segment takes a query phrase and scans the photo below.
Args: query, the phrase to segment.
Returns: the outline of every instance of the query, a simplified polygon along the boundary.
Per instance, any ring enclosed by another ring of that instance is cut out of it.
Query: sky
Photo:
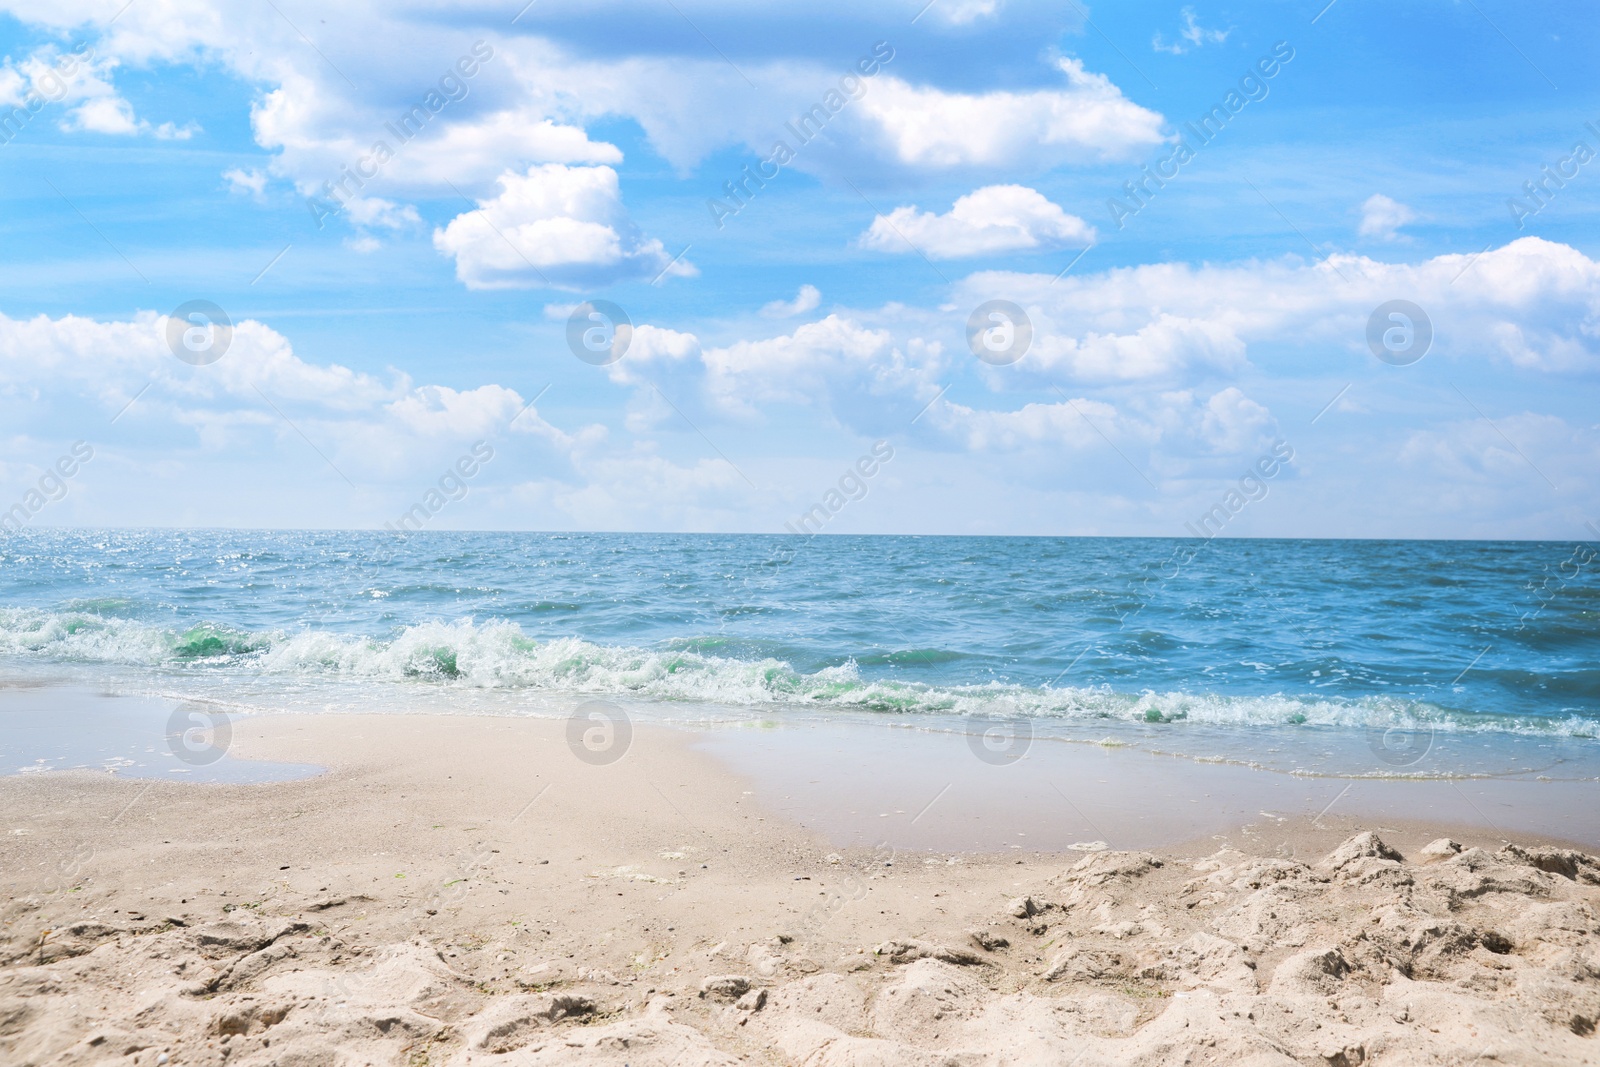
[[[1592,72],[1600,28],[1586,4],[1459,0],[1209,3],[953,0],[750,5],[719,0],[428,0],[330,5],[290,0],[25,0],[0,3],[0,512],[37,526],[403,528],[851,533],[1596,539],[1600,534],[1600,83]]]

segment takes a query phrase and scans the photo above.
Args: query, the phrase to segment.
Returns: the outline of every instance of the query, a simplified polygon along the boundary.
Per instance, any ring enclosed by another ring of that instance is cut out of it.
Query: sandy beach
[[[1151,852],[1076,842],[1077,849],[961,851],[843,844],[782,814],[690,732],[636,724],[626,757],[606,765],[575,758],[562,720],[452,716],[266,716],[234,722],[231,757],[317,763],[328,772],[305,780],[243,785],[137,780],[81,770],[3,777],[0,1059],[9,1064],[487,1065],[580,1064],[1126,1064],[1593,1063],[1600,1059],[1600,862],[1560,841],[1344,814],[1255,820]]]
[[[77,0],[0,2],[0,269],[0,1067],[1600,1067],[1600,81],[1600,20],[1586,4],[975,0],[735,3],[728,0]]]

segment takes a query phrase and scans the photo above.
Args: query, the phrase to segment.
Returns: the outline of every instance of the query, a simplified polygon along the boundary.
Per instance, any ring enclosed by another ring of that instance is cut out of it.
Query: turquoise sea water
[[[600,534],[29,530],[0,540],[0,673],[10,680],[52,680],[209,701],[244,710],[446,710],[565,715],[582,698],[606,698],[642,717],[728,723],[809,715],[958,731],[997,718],[1033,733],[1320,773],[1364,775],[1510,774],[1594,778],[1600,762],[1600,561],[1586,543],[735,536]]]

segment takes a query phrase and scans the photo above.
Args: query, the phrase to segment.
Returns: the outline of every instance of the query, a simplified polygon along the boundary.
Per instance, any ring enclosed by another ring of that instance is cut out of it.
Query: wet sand
[[[1218,835],[1244,834],[1270,846],[1277,827],[1289,820],[1310,819],[1329,826],[1415,824],[1459,834],[1558,842],[1600,851],[1600,781],[1524,775],[1454,779],[1401,777],[1408,768],[1377,768],[1370,777],[1333,777],[1274,772],[1229,762],[1208,762],[1142,750],[1033,737],[1023,744],[984,746],[977,736],[946,731],[814,723],[707,731],[695,743],[756,783],[755,794],[764,804],[838,843],[968,851],[1064,851],[1076,843],[1103,842],[1114,848],[1169,848]]]

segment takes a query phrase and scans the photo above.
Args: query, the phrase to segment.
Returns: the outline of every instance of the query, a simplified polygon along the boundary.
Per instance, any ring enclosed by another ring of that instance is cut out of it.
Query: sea
[[[1343,540],[738,535],[32,529],[0,538],[0,684],[16,688],[59,686],[188,702],[226,714],[371,712],[570,716],[599,700],[622,716],[723,731],[822,721],[1018,740],[1047,738],[1320,776],[1600,780],[1600,564],[1593,543]]]

